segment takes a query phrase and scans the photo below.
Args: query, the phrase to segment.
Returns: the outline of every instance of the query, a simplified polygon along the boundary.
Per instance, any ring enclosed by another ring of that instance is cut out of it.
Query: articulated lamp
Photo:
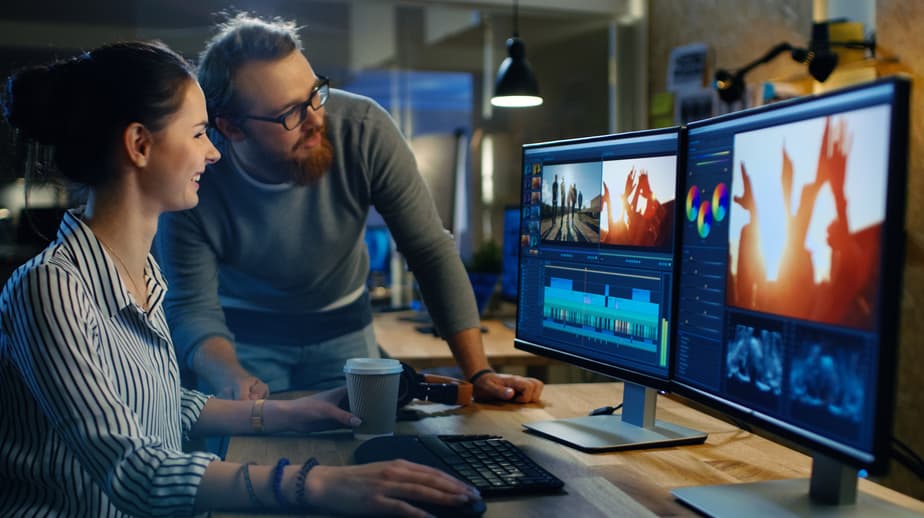
[[[745,91],[744,76],[755,67],[770,61],[783,52],[789,52],[793,60],[808,65],[808,71],[812,78],[819,82],[823,82],[828,79],[838,64],[838,56],[831,48],[836,47],[855,49],[868,49],[875,57],[875,40],[832,42],[828,40],[827,22],[814,23],[813,30],[813,39],[810,43],[808,48],[795,47],[785,42],[779,43],[759,58],[733,72],[726,69],[720,69],[716,72],[714,85],[718,92],[719,98],[727,103],[733,103],[742,99]]]

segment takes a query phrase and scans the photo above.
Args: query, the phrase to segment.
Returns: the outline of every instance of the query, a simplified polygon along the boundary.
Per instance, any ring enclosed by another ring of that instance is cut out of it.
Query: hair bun
[[[76,79],[74,72],[79,62],[73,60],[52,65],[24,68],[9,78],[3,106],[4,115],[11,125],[20,130],[22,136],[44,144],[55,145],[62,139],[68,115],[66,108],[70,103],[65,98],[71,98],[78,85],[74,84]]]

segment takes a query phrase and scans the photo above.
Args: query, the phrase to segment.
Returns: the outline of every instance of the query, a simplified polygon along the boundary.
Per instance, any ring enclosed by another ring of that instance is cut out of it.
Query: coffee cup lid
[[[402,372],[403,369],[399,360],[379,358],[354,358],[346,360],[343,370],[344,373],[357,374],[380,374],[396,374]]]

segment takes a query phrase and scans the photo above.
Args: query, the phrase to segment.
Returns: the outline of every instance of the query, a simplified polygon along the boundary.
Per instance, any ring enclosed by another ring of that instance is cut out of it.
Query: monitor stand
[[[706,433],[655,419],[657,391],[634,383],[624,382],[623,410],[621,415],[600,415],[527,423],[523,425],[527,431],[552,439],[586,452],[596,452],[638,448],[661,447],[704,442],[707,437]]]
[[[679,488],[671,491],[675,497],[694,509],[714,517],[732,516],[737,517],[747,513],[748,518],[789,516],[873,516],[880,517],[903,516],[920,516],[911,511],[871,495],[857,492],[857,470],[816,452],[813,456],[811,480],[795,479],[736,484]]]

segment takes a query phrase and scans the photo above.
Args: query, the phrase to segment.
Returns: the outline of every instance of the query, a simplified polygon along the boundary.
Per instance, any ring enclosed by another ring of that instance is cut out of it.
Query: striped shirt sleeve
[[[210,397],[200,392],[185,388],[181,388],[181,418],[182,432],[185,438],[198,420],[202,410]]]
[[[111,379],[111,369],[100,355],[99,313],[94,311],[90,295],[75,275],[59,265],[43,263],[25,274],[10,298],[11,360],[18,364],[27,387],[55,430],[75,455],[83,468],[119,509],[128,514],[143,516],[192,515],[198,485],[206,468],[217,456],[205,453],[187,454],[165,447],[161,438],[144,434],[137,417],[122,400]],[[183,423],[202,407],[183,401]]]

